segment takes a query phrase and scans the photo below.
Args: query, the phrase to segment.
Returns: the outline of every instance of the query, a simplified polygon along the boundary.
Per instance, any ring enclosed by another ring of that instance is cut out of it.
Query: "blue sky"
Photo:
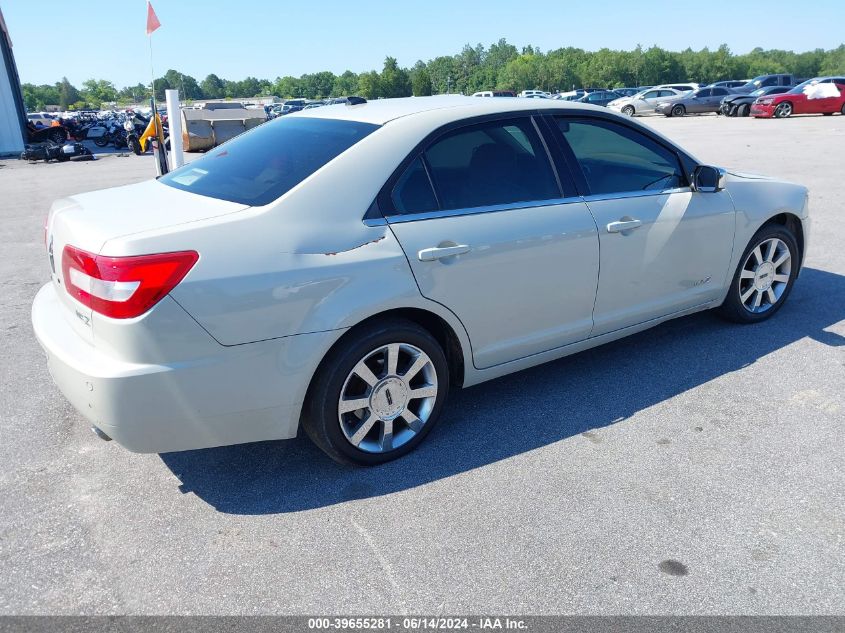
[[[212,71],[223,78],[240,79],[250,75],[271,80],[280,75],[300,75],[307,72],[380,69],[385,55],[393,55],[404,66],[440,55],[457,53],[465,43],[488,45],[502,37],[518,47],[531,44],[546,50],[570,45],[592,50],[604,47],[623,49],[656,44],[671,50],[728,44],[733,52],[744,53],[756,47],[802,50],[835,48],[845,41],[845,0],[769,0],[753,3],[740,0],[675,1],[633,0],[534,0],[528,3],[515,0],[428,0],[424,2],[360,0],[300,0],[294,3],[217,0],[153,0],[153,5],[163,26],[153,36],[155,70],[158,77],[171,67],[201,79]],[[0,0],[10,33],[22,82],[52,83],[65,76],[78,85],[87,78],[109,79],[119,86],[149,82],[149,49],[145,34],[146,0],[114,0],[94,3],[63,0]]]

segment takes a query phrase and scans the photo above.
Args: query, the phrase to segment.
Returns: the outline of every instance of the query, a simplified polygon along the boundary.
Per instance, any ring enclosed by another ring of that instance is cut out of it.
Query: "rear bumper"
[[[49,283],[38,292],[32,308],[32,321],[36,336],[46,353],[49,371],[61,392],[84,417],[121,445],[133,452],[168,452],[264,440],[296,437],[300,410],[311,375],[336,334],[332,333],[306,334],[239,346],[225,347],[215,343],[209,355],[187,361],[158,364],[131,363],[111,356],[86,341],[76,333],[66,319],[53,285]]]

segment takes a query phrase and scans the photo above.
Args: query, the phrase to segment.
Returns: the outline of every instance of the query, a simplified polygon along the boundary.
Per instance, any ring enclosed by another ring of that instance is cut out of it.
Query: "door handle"
[[[418,252],[418,259],[421,261],[434,261],[443,258],[468,253],[472,248],[468,245],[454,245],[452,246],[436,247],[424,249]]]
[[[621,220],[609,223],[606,228],[608,233],[619,233],[635,229],[641,226],[642,222],[636,219],[629,220]]]

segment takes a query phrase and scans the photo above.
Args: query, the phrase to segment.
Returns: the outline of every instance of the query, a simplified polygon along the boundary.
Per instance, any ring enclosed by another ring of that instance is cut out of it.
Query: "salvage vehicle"
[[[835,113],[845,114],[845,77],[821,77],[809,80],[793,88],[784,94],[760,97],[751,106],[750,115],[756,118],[787,118],[795,114],[816,114],[831,115]],[[830,96],[816,97],[812,93],[813,87],[819,84],[830,84],[836,88],[830,91]]]
[[[27,136],[27,144],[40,143],[51,143],[59,145],[63,144],[68,138],[68,132],[62,125],[38,128],[28,120],[26,126]]]
[[[656,106],[668,100],[682,96],[684,92],[670,88],[653,88],[641,92],[631,97],[625,97],[614,100],[608,103],[607,107],[628,116],[640,115],[653,113]]]
[[[761,88],[780,86],[792,87],[801,82],[792,74],[770,74],[755,77],[744,85],[734,88],[733,91],[737,93],[750,93]]]
[[[601,108],[558,101],[437,96],[332,105],[282,117],[243,134],[157,180],[72,196],[53,203],[44,231],[51,280],[37,293],[32,310],[33,326],[57,386],[103,439],[112,438],[133,452],[162,452],[295,437],[300,426],[332,459],[370,466],[402,456],[420,444],[442,416],[449,392],[613,341],[670,319],[712,308],[739,324],[763,322],[783,308],[802,265],[808,236],[808,195],[805,187],[707,165],[650,128]]]
[[[773,86],[756,90],[748,94],[731,94],[723,98],[720,107],[720,112],[724,115],[734,117],[747,117],[750,113],[751,106],[758,98],[769,95],[783,94],[791,89],[785,86]]]
[[[669,117],[671,116],[680,117],[688,114],[719,113],[722,99],[732,93],[729,89],[721,87],[704,87],[673,99],[662,102],[655,107],[655,112]]]

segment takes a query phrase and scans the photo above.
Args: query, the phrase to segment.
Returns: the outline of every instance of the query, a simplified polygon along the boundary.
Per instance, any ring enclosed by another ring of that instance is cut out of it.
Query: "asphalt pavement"
[[[418,452],[374,470],[335,465],[304,438],[167,455],[138,455],[97,439],[53,385],[28,319],[32,298],[48,277],[42,223],[53,198],[143,180],[155,172],[151,157],[111,155],[89,163],[34,165],[0,160],[0,285],[2,289],[0,381],[0,614],[347,614],[402,613],[623,614],[845,614],[845,222],[844,116],[766,120],[701,117],[644,119],[705,162],[784,178],[810,186],[813,223],[806,266],[784,308],[769,322],[743,328],[706,313],[674,321],[622,341],[453,394],[443,419]]]

